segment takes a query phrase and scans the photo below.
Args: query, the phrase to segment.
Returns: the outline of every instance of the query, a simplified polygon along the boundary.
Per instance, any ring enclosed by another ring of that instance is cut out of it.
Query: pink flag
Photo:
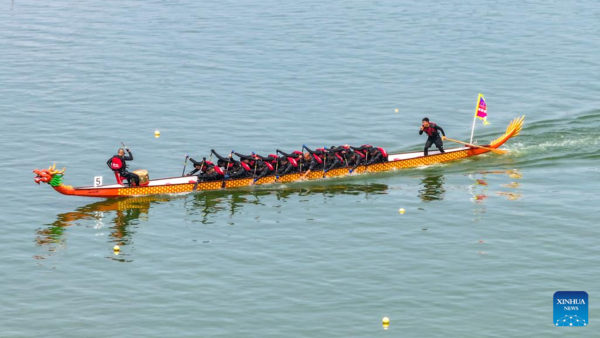
[[[484,98],[482,94],[480,94],[477,106],[476,113],[475,117],[476,117],[480,119],[484,122],[484,125],[490,124],[487,120],[487,105]]]

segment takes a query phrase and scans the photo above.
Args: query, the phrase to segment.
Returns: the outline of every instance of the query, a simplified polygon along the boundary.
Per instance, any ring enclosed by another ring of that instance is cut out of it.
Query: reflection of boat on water
[[[419,196],[423,202],[439,201],[444,199],[444,195],[446,191],[444,185],[445,180],[444,176],[440,174],[441,175],[433,175],[427,176],[422,179],[422,187],[419,191]]]
[[[63,243],[63,236],[66,228],[73,225],[76,225],[78,221],[89,220],[95,220],[98,227],[103,227],[106,215],[103,213],[115,212],[115,217],[111,221],[113,231],[111,235],[117,243],[126,244],[129,234],[127,227],[140,218],[143,214],[147,214],[150,208],[152,203],[164,202],[171,199],[167,197],[132,197],[134,198],[113,199],[97,202],[78,208],[72,212],[68,212],[57,215],[57,219],[46,228],[38,230],[36,239],[37,245],[58,245]]]
[[[36,243],[41,246],[50,246],[49,251],[54,251],[57,246],[64,245],[65,232],[68,227],[89,221],[95,222],[97,228],[106,228],[111,229],[110,237],[113,244],[128,245],[132,234],[129,226],[135,225],[144,217],[150,217],[149,212],[152,207],[170,201],[183,200],[184,212],[189,214],[199,212],[201,216],[201,223],[210,224],[209,217],[220,212],[227,212],[232,216],[246,204],[259,204],[262,197],[273,196],[280,200],[296,195],[301,196],[322,194],[326,196],[341,195],[358,195],[363,194],[367,197],[374,194],[385,194],[388,186],[384,184],[328,184],[323,186],[278,188],[270,189],[248,189],[215,191],[189,196],[158,196],[132,197],[117,199],[111,199],[90,204],[80,207],[73,211],[59,214],[54,222],[36,231]]]
[[[262,197],[273,196],[280,200],[285,199],[291,196],[302,196],[317,195],[321,194],[325,196],[346,195],[359,195],[364,194],[366,198],[375,194],[385,194],[388,189],[388,185],[371,183],[373,184],[327,184],[319,186],[301,187],[288,187],[282,188],[273,187],[258,189],[225,190],[206,192],[208,193],[194,195],[190,200],[192,204],[191,210],[199,210],[203,216],[201,223],[209,223],[208,216],[217,212],[229,210],[231,217],[240,208],[245,204],[259,204]]]
[[[114,197],[159,195],[185,193],[202,190],[215,190],[245,187],[253,185],[278,184],[293,182],[305,179],[312,180],[350,175],[349,167],[337,168],[328,171],[318,170],[303,173],[291,173],[277,177],[273,174],[264,177],[256,181],[251,177],[218,180],[198,183],[195,178],[185,176],[150,180],[146,186],[138,186],[126,187],[120,184],[82,187],[75,188],[71,186],[63,184],[64,169],[60,171],[54,167],[41,170],[34,170],[36,183],[44,182],[50,185],[61,194],[94,197]],[[496,149],[513,137],[517,136],[521,130],[524,116],[512,121],[504,134],[484,147],[468,146],[446,149],[445,154],[438,151],[432,151],[429,156],[424,156],[423,151],[392,154],[388,156],[386,162],[359,166],[354,170],[355,174],[389,171],[447,162],[458,160],[487,153]]]

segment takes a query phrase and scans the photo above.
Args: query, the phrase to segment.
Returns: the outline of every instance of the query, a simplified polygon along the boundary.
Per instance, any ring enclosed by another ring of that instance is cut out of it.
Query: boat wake
[[[600,123],[600,110],[595,110],[582,115],[549,120],[538,121],[525,126],[525,131],[517,141],[505,145],[504,148],[509,150],[512,157],[516,160],[516,164],[532,167],[552,166],[560,164],[564,161],[600,159],[600,131],[598,127]]]

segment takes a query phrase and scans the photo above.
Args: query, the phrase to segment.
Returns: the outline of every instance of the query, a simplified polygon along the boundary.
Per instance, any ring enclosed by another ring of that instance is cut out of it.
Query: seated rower
[[[285,156],[281,156],[278,160],[275,173],[277,178],[278,178],[291,172],[292,168],[293,170],[294,168],[287,157]]]
[[[324,148],[319,148],[314,151],[303,145],[303,151],[305,148],[308,152],[304,154],[304,161],[307,165],[307,169],[306,173],[301,177],[305,178],[311,171],[323,169],[323,167],[326,161],[326,156],[327,156],[326,152]]]
[[[358,166],[366,164],[366,155],[362,152],[353,149],[352,147],[348,146],[349,149],[347,153],[348,165],[352,167],[349,169],[349,173],[352,173]]]
[[[384,149],[380,147],[376,148],[374,147],[370,147],[367,154],[368,162],[367,160],[367,165],[370,165],[374,163],[380,163],[387,162],[387,151]]]
[[[276,171],[278,170],[279,162],[280,159],[278,155],[274,154],[269,154],[267,157],[256,154],[255,155],[258,159],[262,160],[264,164],[267,168],[268,170],[265,172],[261,172],[261,174],[257,179],[257,180],[267,175],[275,174],[276,176]]]
[[[222,168],[213,165],[207,167],[205,172],[202,173],[198,175],[198,179],[200,182],[204,182],[220,180],[224,178],[224,173]]]
[[[234,151],[231,152],[228,157],[224,157],[220,155],[213,149],[211,149],[211,153],[215,155],[218,159],[217,164],[220,167],[224,168],[225,172],[225,179],[227,179],[231,177],[231,173],[236,172],[241,168],[238,161],[234,159],[233,160],[233,155]]]
[[[247,176],[252,176],[255,182],[268,174],[269,170],[269,166],[267,166],[263,160],[255,154],[249,155],[245,155],[235,152],[234,154],[240,158],[241,162],[246,165],[242,165],[246,172]]]
[[[280,159],[279,169],[278,171],[278,175],[284,175],[290,173],[301,172],[304,165],[304,160],[303,153],[299,151],[295,151],[290,154],[284,152],[278,149],[277,148],[277,152],[283,155]]]
[[[232,167],[228,169],[225,179],[234,178],[240,178],[247,177],[251,176],[252,172],[252,170],[247,161],[246,162],[242,161],[236,161]]]
[[[139,176],[137,174],[129,172],[127,169],[127,165],[126,161],[132,161],[133,157],[131,151],[128,149],[126,149],[128,156],[125,156],[125,151],[122,147],[118,151],[118,155],[114,156],[107,161],[107,165],[117,174],[122,178],[127,179],[129,186],[139,186],[140,180]]]
[[[191,162],[192,162],[194,166],[194,170],[185,175],[188,176],[199,175],[205,172],[209,166],[213,166],[215,165],[211,162],[206,160],[204,157],[202,161],[195,161],[192,157],[188,157]]]
[[[330,162],[328,157],[328,163],[332,163],[325,169],[325,172],[335,168],[342,167],[348,167],[355,164],[353,160],[354,158],[353,152],[349,145],[345,145],[337,147],[331,147],[329,150],[333,155]],[[355,166],[352,170],[356,168]]]
[[[238,178],[251,177],[253,173],[252,164],[251,158],[247,158],[243,157],[245,158],[240,158],[240,161],[234,160],[234,166],[229,170],[228,174],[229,178]],[[235,151],[234,154],[239,155]]]

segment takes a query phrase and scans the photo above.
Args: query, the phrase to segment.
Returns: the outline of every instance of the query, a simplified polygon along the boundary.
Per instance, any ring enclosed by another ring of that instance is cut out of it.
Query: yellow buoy
[[[120,251],[120,247],[117,245],[116,244],[113,248],[113,249],[115,252],[119,252]]]
[[[160,137],[160,131],[158,130],[156,130],[154,134],[154,135],[156,138]]]
[[[398,113],[399,111],[400,110],[396,108],[395,111],[395,113]]]
[[[405,209],[404,208],[400,208],[399,211],[400,214],[404,214],[405,213]]]
[[[382,320],[383,325],[385,326],[389,325],[389,323],[390,321],[388,317],[384,317]]]

